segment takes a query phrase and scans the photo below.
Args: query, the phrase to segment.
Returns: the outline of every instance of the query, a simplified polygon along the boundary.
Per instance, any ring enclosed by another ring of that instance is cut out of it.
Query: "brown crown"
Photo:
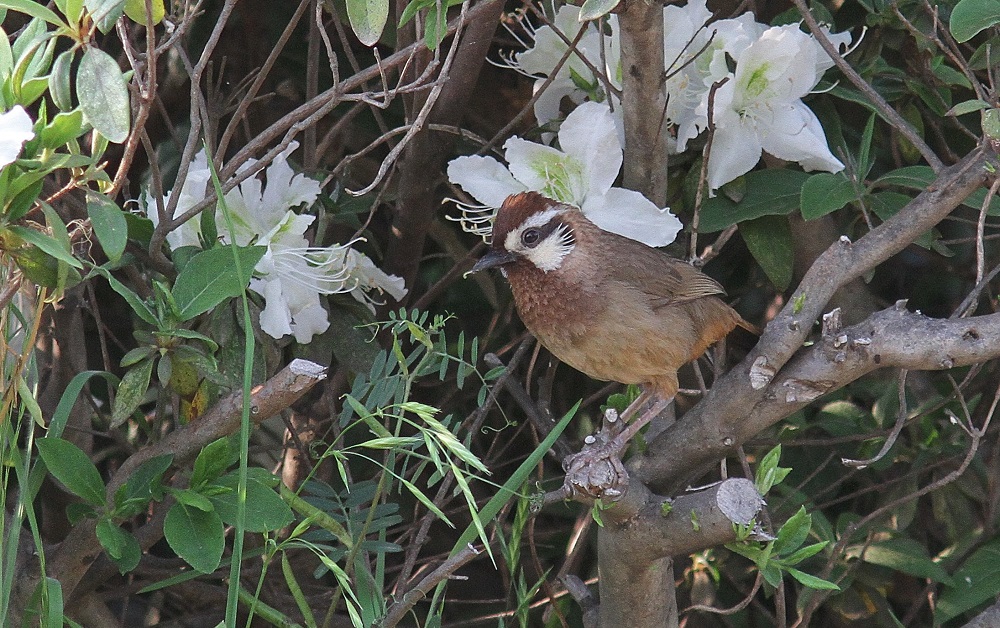
[[[507,234],[516,228],[530,216],[559,203],[532,190],[511,195],[503,203],[496,216],[493,227],[491,244],[492,248],[502,248]]]

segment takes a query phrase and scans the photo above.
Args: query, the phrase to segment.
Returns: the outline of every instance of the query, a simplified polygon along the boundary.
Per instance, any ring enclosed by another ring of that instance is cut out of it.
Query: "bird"
[[[645,393],[669,401],[678,391],[678,368],[700,357],[710,346],[727,336],[737,325],[756,333],[756,328],[719,297],[726,293],[719,283],[686,262],[640,242],[599,228],[578,208],[531,191],[509,195],[495,215],[489,249],[470,272],[499,268],[510,284],[519,317],[540,343],[561,361],[594,379],[639,385]]]

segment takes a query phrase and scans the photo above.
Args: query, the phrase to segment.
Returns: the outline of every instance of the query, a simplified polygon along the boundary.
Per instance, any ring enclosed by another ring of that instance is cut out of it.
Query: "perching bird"
[[[634,240],[600,229],[573,206],[554,201],[532,191],[508,196],[496,215],[489,252],[474,265],[473,272],[499,266],[511,285],[518,312],[527,327],[550,352],[564,362],[595,379],[638,385],[668,401],[678,390],[677,368],[700,357],[708,348],[738,326],[755,329],[716,295],[725,294],[721,285],[690,265]]]

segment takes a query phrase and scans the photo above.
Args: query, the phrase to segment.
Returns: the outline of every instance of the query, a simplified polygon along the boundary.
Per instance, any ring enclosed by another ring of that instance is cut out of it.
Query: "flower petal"
[[[672,243],[683,226],[679,219],[666,209],[660,209],[638,192],[622,188],[612,187],[604,195],[588,197],[587,201],[581,209],[588,218],[601,228],[655,247]]]
[[[292,327],[294,336],[299,344],[306,344],[312,341],[313,336],[324,332],[330,327],[328,313],[322,306],[317,298],[315,302],[310,304],[306,307],[294,313]]]
[[[761,141],[763,149],[775,156],[786,160],[798,162],[806,171],[818,170],[837,172],[844,168],[844,164],[833,155],[829,148],[822,126],[813,112],[800,100],[773,108],[774,124],[765,133],[761,133]]]
[[[560,128],[558,135],[561,149],[568,155],[573,157],[584,165],[584,177],[588,184],[588,194],[603,194],[609,190],[620,172],[623,161],[623,151],[609,106],[605,103],[585,102],[576,108],[567,118]]]
[[[569,79],[555,79],[540,93],[534,105],[534,112],[537,124],[541,126],[559,118],[561,114],[561,104],[564,97],[571,96],[575,102],[579,102],[586,95]],[[538,79],[535,84],[535,93],[545,83],[546,79]],[[542,141],[549,142],[554,134],[546,133],[542,136],[549,136]]]
[[[585,197],[589,188],[585,175],[585,166],[576,159],[554,148],[527,141],[515,136],[504,144],[505,156],[512,174],[526,189],[537,191],[553,199],[574,204],[579,206]]]
[[[319,182],[302,174],[296,174],[288,163],[288,158],[298,147],[298,142],[291,142],[287,148],[275,158],[266,171],[266,187],[262,196],[262,202],[265,208],[270,209],[274,208],[285,209],[296,207],[303,204],[311,205],[321,193],[321,187]]]
[[[34,138],[33,123],[29,115],[21,106],[17,105],[7,112],[0,114],[0,169],[16,160],[22,149],[24,142]]]
[[[264,297],[266,305],[260,314],[260,326],[263,331],[274,338],[279,339],[288,334],[292,333],[291,324],[291,314],[287,303],[282,294],[281,281],[275,278],[265,280],[255,279],[250,282],[250,289]]]
[[[762,146],[752,119],[742,117],[732,110],[731,106],[725,106],[726,100],[724,90],[732,85],[731,81],[717,91],[717,96],[723,96],[720,108],[716,109],[716,129],[709,159],[707,179],[710,189],[714,190],[744,174],[753,168],[761,158]]]
[[[469,194],[482,204],[492,207],[499,207],[509,195],[524,191],[525,187],[516,180],[509,170],[494,158],[479,156],[462,156],[450,161],[447,168],[448,177],[451,182],[460,186]]]

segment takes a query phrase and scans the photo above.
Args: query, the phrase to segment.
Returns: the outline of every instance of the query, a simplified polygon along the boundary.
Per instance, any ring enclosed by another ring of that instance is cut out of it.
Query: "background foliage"
[[[179,0],[0,0],[0,112],[23,106],[34,122],[33,137],[0,173],[0,488],[0,625],[218,625],[594,625],[598,582],[613,566],[607,547],[661,558],[655,542],[621,536],[620,506],[544,498],[562,484],[561,460],[600,425],[605,405],[621,407],[636,394],[557,366],[523,329],[500,277],[464,275],[485,246],[460,228],[445,164],[457,155],[494,154],[512,134],[538,141],[549,131],[532,123],[533,80],[502,66],[551,17],[553,7],[528,2]],[[760,341],[739,338],[683,374],[673,426],[638,439],[627,468],[662,521],[686,530],[666,580],[676,586],[676,609],[656,609],[651,625],[956,626],[993,612],[1000,587],[1000,441],[992,418],[1000,395],[997,266],[1000,16],[992,0],[804,2],[710,2],[719,19],[750,11],[762,23],[794,23],[808,15],[854,35],[855,46],[808,99],[845,171],[813,174],[766,155],[760,167],[709,196],[704,190],[703,139],[668,165],[664,199],[688,228],[668,251],[690,258],[721,282],[744,317],[766,329]],[[307,345],[260,332],[261,298],[245,288],[266,247],[219,242],[214,207],[294,142],[293,164],[322,186],[306,236],[315,248],[351,241],[409,289],[401,303],[384,293],[371,308],[346,294],[323,295],[331,326]],[[170,251],[165,238],[183,222],[138,212],[139,198],[173,190],[204,146],[214,155],[213,178],[183,218],[200,221],[201,246]],[[714,483],[724,476],[751,478],[768,503],[753,526],[722,525],[716,542],[704,542],[712,525],[686,488]],[[642,606],[664,591],[616,587],[609,576],[599,583],[604,622],[626,626],[614,607]],[[635,170],[647,161],[626,142],[623,186],[637,188]],[[583,13],[597,17],[641,8],[587,0]],[[628,133],[639,92],[622,93]],[[639,107],[641,119],[657,128],[662,109]]]

